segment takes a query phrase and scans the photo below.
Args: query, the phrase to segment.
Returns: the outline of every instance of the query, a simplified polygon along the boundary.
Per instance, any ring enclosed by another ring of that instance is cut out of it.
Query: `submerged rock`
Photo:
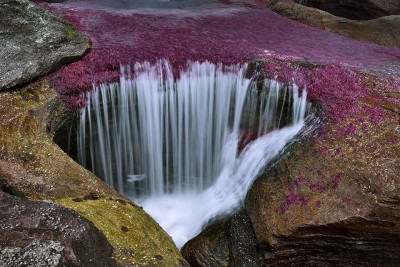
[[[64,64],[80,58],[89,47],[89,40],[76,32],[73,26],[44,10],[27,0],[0,0],[0,42],[2,45],[0,52],[0,91],[29,81],[37,77],[52,71]]]

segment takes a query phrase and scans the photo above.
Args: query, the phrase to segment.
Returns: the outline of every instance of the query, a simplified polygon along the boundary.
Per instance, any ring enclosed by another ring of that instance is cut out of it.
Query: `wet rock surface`
[[[274,266],[302,265],[309,266],[396,266],[400,263],[399,198],[399,171],[396,166],[399,162],[399,143],[392,143],[393,138],[398,138],[399,134],[398,121],[378,126],[361,138],[352,136],[358,141],[347,143],[349,136],[345,142],[336,139],[330,146],[304,141],[295,146],[288,157],[256,181],[248,195],[246,209],[249,213],[258,241],[262,248],[265,266]]]
[[[113,253],[113,249],[103,234],[90,222],[81,216],[74,212],[51,202],[36,201],[32,201],[0,191],[0,265],[5,267],[18,266],[117,266],[116,261],[112,257]]]
[[[367,264],[395,266],[400,262],[399,235],[399,182],[400,172],[399,85],[392,85],[385,89],[374,81],[380,77],[366,77],[363,82],[368,83],[370,92],[358,99],[366,107],[363,111],[340,121],[330,122],[322,111],[320,115],[325,123],[319,132],[291,148],[291,153],[261,176],[249,192],[245,207],[247,215],[236,214],[222,222],[214,225],[186,245],[183,251],[187,259],[195,266],[363,266]],[[80,8],[74,10],[64,6],[49,6],[67,17],[92,36],[96,50],[83,62],[79,62],[55,76],[59,83],[71,82],[59,93],[74,97],[86,90],[85,83],[91,84],[92,75],[105,80],[112,80],[119,75],[119,64],[130,55],[132,60],[151,60],[164,56],[181,63],[190,54],[192,59],[211,59],[231,63],[258,57],[273,57],[283,60],[299,59],[294,54],[301,54],[301,59],[326,64],[392,66],[387,62],[396,62],[400,51],[353,41],[284,20],[266,10],[234,9],[227,18],[223,12],[215,16],[201,15],[196,19],[186,18],[197,29],[203,29],[206,24],[210,32],[197,31],[201,35],[193,35],[191,30],[183,28],[177,31],[175,26],[182,21],[182,17],[162,17],[160,21],[155,14],[138,14],[132,21],[138,22],[141,41],[151,37],[152,43],[171,37],[162,48],[150,46],[146,43],[127,42],[124,35],[107,29],[121,29],[117,25],[126,25],[126,32],[131,32],[125,14]],[[0,175],[6,192],[35,199],[49,199],[73,210],[92,222],[95,227],[103,232],[107,242],[114,248],[113,256],[121,265],[168,266],[187,266],[167,234],[141,209],[109,188],[93,175],[74,162],[52,142],[52,135],[57,127],[64,111],[55,92],[44,79],[15,91],[1,92],[0,97]],[[48,225],[47,233],[51,236],[39,241],[20,239],[26,243],[15,245],[18,238],[3,236],[10,234],[18,235],[2,225],[0,238],[5,245],[1,250],[4,260],[25,260],[24,254],[35,260],[47,259],[51,265],[69,258],[63,254],[69,247],[55,237],[52,226]],[[33,74],[21,75],[8,73],[9,65],[0,65],[3,88],[9,88],[50,70],[62,61],[47,62],[44,72],[30,69],[29,60],[14,58],[15,63],[22,64]],[[227,36],[226,25],[232,26],[230,18],[246,20],[253,19],[243,31]],[[31,6],[27,1],[1,1],[0,13],[15,4]],[[88,24],[82,19],[98,14],[100,18]],[[155,35],[146,35],[147,28],[139,25],[152,25]],[[182,37],[194,36],[193,41],[182,43]],[[266,35],[254,31],[254,27],[268,30]],[[329,104],[314,100],[322,109]],[[220,37],[208,45],[209,36]],[[1,216],[0,221],[8,222],[7,216]],[[87,48],[84,40],[80,54]],[[97,70],[89,69],[89,65],[99,66]],[[236,42],[239,33],[243,45]],[[119,37],[128,43],[115,42]],[[32,212],[25,219],[35,218]],[[19,66],[12,66],[11,70],[18,70]],[[257,38],[264,35],[270,39]],[[198,50],[192,48],[197,43]]]
[[[299,140],[291,145],[286,155],[267,169],[255,182],[248,193],[244,207],[252,222],[242,229],[247,237],[254,231],[254,238],[242,238],[245,247],[256,248],[247,253],[257,266],[398,266],[400,262],[400,171],[398,167],[400,163],[400,81],[375,76],[369,73],[359,72],[353,77],[361,80],[348,88],[344,86],[351,81],[330,83],[340,77],[346,77],[346,72],[339,71],[335,76],[328,66],[328,76],[318,71],[313,71],[315,82],[309,81],[308,91],[316,113],[322,121],[315,131],[309,131]],[[210,258],[216,257],[212,251],[220,251],[223,246],[230,251],[228,257],[222,262],[230,262],[241,255],[240,250],[233,250],[231,246],[233,239],[226,225],[225,228],[215,228],[213,234],[202,233],[184,246],[183,255],[193,257],[193,253],[187,254],[186,251],[196,251],[196,245],[213,236],[224,236],[224,242],[218,242],[218,248],[204,249],[196,255],[212,254]],[[324,87],[329,93],[323,97],[316,96],[324,93]],[[225,220],[232,221],[235,215]],[[316,76],[322,74],[324,78]]]
[[[317,8],[332,14],[336,16],[350,19],[359,20],[366,20],[375,19],[383,16],[394,15],[400,15],[400,2],[396,0],[340,0],[336,1],[324,0],[307,0],[307,6]]]
[[[2,45],[0,52],[0,91],[29,81],[39,76],[54,70],[64,64],[80,58],[89,47],[89,41],[75,30],[73,26],[65,22],[27,0],[0,0],[0,42]]]
[[[221,266],[252,267],[260,266],[261,262],[261,252],[257,243],[250,219],[245,211],[243,210],[234,214],[228,218],[224,218],[212,223],[208,226],[197,236],[186,243],[182,250],[182,254],[191,266],[213,266],[217,267]]]
[[[349,38],[370,42],[389,47],[400,48],[400,15],[383,16],[379,16],[375,19],[359,21],[341,17],[310,7],[280,1],[271,6],[271,9],[275,12],[285,17],[328,31],[336,33]],[[345,9],[352,13],[354,9]],[[329,2],[336,3],[335,1],[331,1]]]
[[[184,257],[192,267],[205,266],[229,266],[229,239],[228,235],[227,230],[228,225],[226,221],[221,221],[213,224],[207,227],[197,236],[191,240],[188,241],[181,250],[182,254]]]

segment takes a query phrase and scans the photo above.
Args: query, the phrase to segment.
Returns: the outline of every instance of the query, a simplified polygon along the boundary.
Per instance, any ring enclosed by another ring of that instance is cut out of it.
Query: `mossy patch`
[[[71,24],[67,26],[67,36],[68,40],[70,40],[74,39],[74,38],[77,34],[77,33],[74,27]]]
[[[78,202],[76,198],[68,198],[56,200],[58,204],[72,209],[94,223],[97,228],[104,233],[109,242],[114,248],[114,257],[120,264],[133,263],[138,264],[138,266],[185,266],[185,261],[179,256],[179,251],[174,244],[171,238],[165,234],[163,230],[139,207],[130,202],[112,198],[101,198],[94,200],[86,200],[83,196]]]

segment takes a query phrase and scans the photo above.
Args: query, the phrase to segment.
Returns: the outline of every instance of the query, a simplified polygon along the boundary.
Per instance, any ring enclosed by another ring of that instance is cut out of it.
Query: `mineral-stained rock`
[[[282,1],[271,5],[271,9],[275,12],[285,17],[316,27],[354,39],[370,42],[391,47],[400,48],[400,16],[396,15],[381,17],[376,19],[363,21],[357,21],[335,16],[326,12],[317,9],[295,4],[290,4]]]
[[[118,265],[112,257],[113,253],[113,249],[103,234],[90,222],[73,211],[50,202],[38,201],[32,201],[19,197],[12,196],[4,192],[0,191],[0,266],[4,267],[21,266],[100,266],[109,267]]]
[[[1,45],[0,56],[0,90],[7,89],[19,84],[25,83],[39,76],[54,70],[63,64],[69,62],[82,56],[85,51],[89,48],[89,44],[88,40],[75,31],[74,27],[51,14],[49,12],[39,8],[29,0],[0,0],[0,41]]]
[[[206,255],[213,260],[224,245],[229,247],[229,251],[222,262],[228,262],[228,266],[235,259],[244,259],[241,255],[249,255],[255,266],[399,266],[400,262],[400,88],[400,81],[376,76],[363,72],[355,72],[357,76],[349,75],[344,71],[336,72],[329,66],[323,73],[317,68],[308,84],[309,99],[314,101],[314,109],[322,121],[315,132],[307,127],[303,137],[290,145],[286,154],[267,169],[254,183],[248,193],[244,207],[251,221],[247,226],[243,218],[240,224],[244,227],[235,236],[227,225],[235,219],[236,214],[225,220],[225,227],[209,226],[214,231],[201,233],[184,247],[183,254],[190,261],[201,258],[203,262],[207,263]],[[216,236],[222,236],[225,242],[212,242],[209,247],[203,245]],[[241,241],[245,249],[233,249],[235,240]],[[339,77],[347,77],[341,83]],[[354,77],[360,80],[351,82]]]
[[[307,0],[307,6],[308,6],[320,9],[330,13],[336,16],[352,19],[359,20],[366,20],[378,18],[383,16],[394,15],[400,15],[400,2],[397,0],[338,0],[334,1],[328,0]]]
[[[399,115],[398,86],[383,89],[372,85],[370,95],[364,99],[359,99],[357,105],[363,106],[359,113],[337,123],[326,123],[317,135],[294,144],[289,155],[260,177],[253,185],[248,194],[245,207],[250,217],[258,242],[262,248],[265,266],[398,266],[400,262],[400,167],[400,136]],[[395,108],[387,110],[385,102],[390,102]],[[373,99],[374,95],[379,97],[379,102]],[[392,98],[397,93],[397,100]]]

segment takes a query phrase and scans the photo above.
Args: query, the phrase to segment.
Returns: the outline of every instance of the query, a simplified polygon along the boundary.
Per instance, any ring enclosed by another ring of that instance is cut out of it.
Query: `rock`
[[[365,72],[356,72],[336,67],[314,67],[308,64],[306,74],[308,81],[308,95],[314,106],[315,113],[322,121],[316,129],[308,126],[300,139],[290,145],[283,156],[272,163],[251,187],[247,195],[244,207],[244,214],[234,214],[224,220],[224,227],[210,226],[213,231],[205,231],[187,243],[182,252],[189,262],[202,262],[198,266],[207,266],[208,259],[215,259],[223,247],[229,246],[229,253],[225,253],[222,262],[229,264],[250,261],[247,266],[399,266],[400,259],[400,167],[400,80],[389,77],[381,77]],[[284,73],[291,72],[282,63],[273,67]],[[220,235],[222,241],[217,242],[209,241]],[[252,223],[246,223],[246,213]],[[302,67],[297,67],[300,73]]]
[[[119,195],[88,171],[84,169],[65,154],[52,140],[52,136],[67,113],[54,90],[50,88],[45,80],[40,80],[17,91],[13,91],[0,93],[0,140],[0,174],[7,183],[10,189],[18,190],[31,198],[40,199],[55,199],[70,196],[84,196],[94,192],[100,196],[119,197]]]
[[[37,77],[54,70],[64,64],[77,59],[82,56],[89,47],[89,40],[76,32],[73,26],[65,22],[27,0],[0,0],[0,42],[2,45],[0,52],[0,91],[29,81]]]
[[[229,247],[229,239],[227,231],[228,225],[227,221],[220,221],[214,223],[207,227],[197,236],[190,240],[185,244],[181,250],[182,254],[187,261],[192,267],[209,266],[220,267],[224,267],[229,266],[229,256],[230,252]]]
[[[230,216],[215,222],[210,225],[197,236],[186,243],[182,249],[182,254],[191,266],[212,266],[216,267],[221,266],[250,267],[260,266],[261,262],[260,251],[252,227],[251,222],[246,212],[242,210]]]
[[[50,202],[38,201],[32,201],[18,197],[12,196],[4,192],[0,191],[0,266],[11,266],[106,266],[117,266],[116,261],[112,257],[113,253],[113,249],[103,234],[90,222],[73,211]]]
[[[397,266],[400,262],[400,168],[400,130],[399,123],[400,117],[399,84],[393,84],[386,87],[379,83],[379,77],[361,76],[364,84],[369,84],[369,91],[364,97],[358,98],[356,105],[361,106],[358,111],[340,121],[332,121],[324,119],[325,123],[316,134],[294,144],[288,155],[257,179],[248,193],[245,206],[251,220],[258,244],[262,247],[263,266]]]
[[[381,45],[397,48],[400,48],[400,16],[396,15],[383,17],[376,19],[364,21],[357,21],[339,17],[317,9],[295,4],[289,4],[285,2],[278,2],[270,6],[273,11],[285,17],[328,31],[336,33],[349,38],[375,43]]]
[[[40,80],[17,90],[0,93],[0,176],[2,180],[2,186],[8,192],[33,199],[50,200],[75,211],[94,224],[104,235],[113,248],[113,258],[117,260],[118,264],[129,266],[129,264],[161,266],[187,266],[172,240],[150,216],[139,207],[113,190],[93,174],[82,167],[74,161],[57,146],[52,140],[52,136],[68,114],[62,105],[56,93],[45,80]],[[44,243],[39,246],[46,247],[49,243]]]
[[[321,0],[307,0],[307,6],[320,9],[336,16],[356,20],[366,20],[375,19],[383,16],[394,15],[400,15],[400,2],[396,0],[341,0],[337,1]]]

